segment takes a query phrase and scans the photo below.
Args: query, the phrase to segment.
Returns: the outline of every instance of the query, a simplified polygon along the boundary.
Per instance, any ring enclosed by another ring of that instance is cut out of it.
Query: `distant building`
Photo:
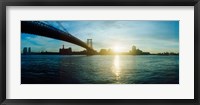
[[[142,55],[143,53],[143,51],[139,49],[137,49],[135,54],[138,55]]]
[[[136,51],[136,46],[133,45],[132,47],[132,51]]]
[[[101,49],[99,53],[101,55],[111,55],[116,53],[111,49]]]
[[[27,54],[27,47],[24,47],[23,50],[23,54]]]
[[[66,55],[72,54],[72,50],[71,47],[70,47],[66,49],[64,47],[64,44],[62,49],[61,47],[59,50],[59,54]]]
[[[143,52],[143,55],[150,55],[150,52]]]
[[[147,52],[143,52],[142,50],[135,48],[137,47],[133,45],[132,48],[132,50],[130,52],[131,54],[136,55],[149,55],[151,53]]]
[[[99,53],[103,55],[106,54],[107,54],[107,50],[105,49],[101,49]]]
[[[31,47],[28,48],[28,53],[31,53]]]
[[[112,49],[108,49],[107,52],[109,54],[114,54],[114,51]]]
[[[133,45],[132,48],[132,53],[135,54],[136,54],[136,46]]]

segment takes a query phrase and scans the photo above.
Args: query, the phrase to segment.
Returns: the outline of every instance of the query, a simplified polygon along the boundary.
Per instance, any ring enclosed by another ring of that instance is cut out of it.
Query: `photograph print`
[[[42,21],[21,21],[21,75],[21,84],[179,84],[179,20],[56,20],[44,20]]]

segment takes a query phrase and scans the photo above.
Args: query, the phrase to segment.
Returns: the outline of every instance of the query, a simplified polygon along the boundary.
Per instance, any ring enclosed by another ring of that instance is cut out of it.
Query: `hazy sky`
[[[86,21],[85,20],[83,21],[57,21],[59,22],[64,26],[66,30],[74,36],[85,42],[86,42],[88,38],[93,40],[93,48],[98,51],[101,49],[109,49],[109,48],[113,49],[117,48],[124,52],[127,52],[132,49],[130,48],[134,45],[141,50],[147,52],[155,53],[164,52],[179,52],[179,21],[140,21],[136,20],[134,21],[130,20],[126,21],[111,20],[103,21],[99,20],[91,21],[90,20]],[[58,52],[62,45],[65,45],[65,47],[71,47],[73,51],[80,51],[85,49],[83,48],[78,46],[70,43],[49,38],[35,35],[26,34],[22,33],[21,36],[21,50],[25,47],[31,47],[32,51],[38,52],[41,51],[47,51]],[[58,29],[65,30],[61,27],[60,27],[58,23],[54,21],[45,21],[45,23],[53,26]]]

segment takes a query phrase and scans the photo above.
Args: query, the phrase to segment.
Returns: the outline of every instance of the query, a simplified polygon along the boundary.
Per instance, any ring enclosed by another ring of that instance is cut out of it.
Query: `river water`
[[[92,56],[80,55],[69,55],[71,56],[65,55],[21,55],[21,83],[24,84],[179,84],[179,56],[174,55],[174,56],[149,55],[142,55],[138,56],[128,55],[96,55]]]

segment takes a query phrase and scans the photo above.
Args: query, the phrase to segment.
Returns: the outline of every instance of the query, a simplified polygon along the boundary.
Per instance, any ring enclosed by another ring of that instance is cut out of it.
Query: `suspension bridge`
[[[86,43],[72,35],[68,32],[54,27],[48,24],[38,21],[21,21],[21,32],[24,33],[32,34],[41,36],[55,39],[71,43],[82,47],[86,49],[88,54],[94,54],[96,51],[93,49],[92,44],[92,39],[88,39]],[[58,24],[61,26],[65,29],[60,23]]]

